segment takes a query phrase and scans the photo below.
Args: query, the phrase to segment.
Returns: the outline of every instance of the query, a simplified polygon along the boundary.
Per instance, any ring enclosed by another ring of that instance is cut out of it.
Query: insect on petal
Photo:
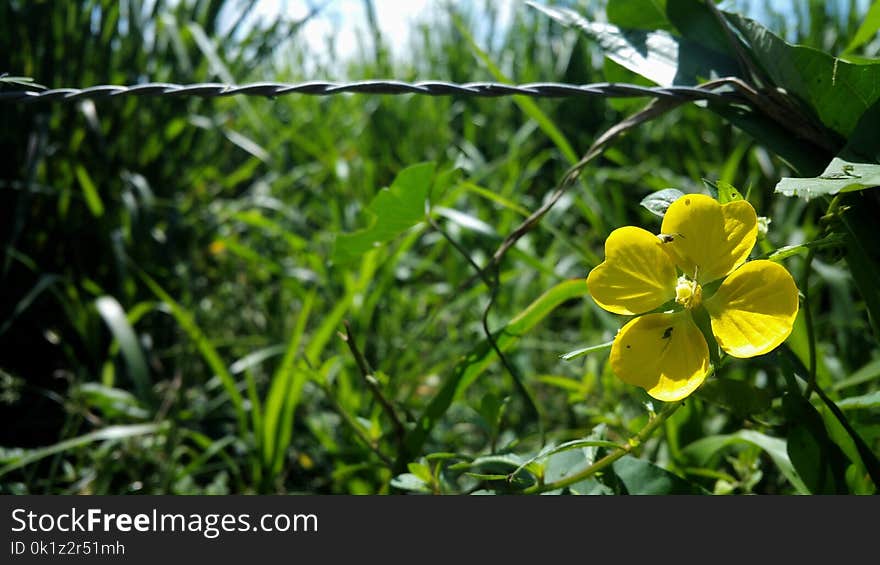
[[[698,194],[688,194],[679,198],[669,206],[662,223],[662,233],[678,235],[664,246],[684,273],[690,276],[697,274],[697,280],[703,284],[722,278],[744,263],[755,244],[757,235],[757,214],[749,202],[740,200],[722,205],[709,196]]]
[[[709,353],[706,341],[688,313],[682,312],[671,314],[648,314],[631,320],[620,331],[614,341],[610,356],[611,367],[615,374],[626,383],[644,388],[653,397],[662,401],[675,401],[686,397],[696,390],[705,379],[709,368]]]

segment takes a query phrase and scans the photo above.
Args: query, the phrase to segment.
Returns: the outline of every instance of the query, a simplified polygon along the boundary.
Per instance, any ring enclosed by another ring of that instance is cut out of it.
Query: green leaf
[[[800,197],[808,200],[822,195],[832,195],[843,192],[852,192],[880,186],[880,164],[855,163],[839,158],[834,158],[819,177],[811,178],[797,178],[785,177],[778,182],[775,188],[775,192],[788,196]]]
[[[121,417],[142,420],[149,418],[149,412],[143,408],[136,397],[127,391],[121,389],[108,387],[97,383],[83,383],[73,388],[72,395],[81,400],[88,406],[98,410],[104,418],[112,419]]]
[[[748,134],[759,143],[775,153],[786,162],[797,172],[803,175],[819,174],[820,170],[818,163],[825,163],[833,156],[824,149],[805,139],[796,136],[782,125],[763,114],[749,107],[716,104],[710,102],[708,107],[714,112],[727,120]]]
[[[733,434],[709,436],[700,439],[686,446],[682,451],[682,455],[693,461],[699,468],[708,466],[719,457],[723,451],[731,446],[739,444],[746,444],[755,446],[763,450],[773,461],[781,472],[800,494],[809,494],[810,492],[794,467],[789,457],[785,440],[769,436],[753,430],[741,430]]]
[[[737,68],[732,60],[693,42],[678,38],[665,31],[649,31],[622,28],[611,24],[589,21],[571,9],[543,6],[529,1],[529,4],[566,27],[578,28],[598,43],[607,56],[622,66],[647,78],[660,86],[683,85],[695,85],[712,76],[730,76],[736,74]]]
[[[432,492],[425,482],[415,475],[411,473],[403,473],[393,478],[390,482],[391,486],[398,489],[412,492],[427,493]]]
[[[753,20],[736,14],[727,14],[728,19],[747,41],[757,61],[776,86],[804,102],[826,127],[846,138],[852,133],[862,114],[880,98],[880,62],[871,64],[853,64],[812,48],[789,44]]]
[[[606,8],[606,17],[610,23],[620,27],[630,29],[653,30],[669,28],[670,24],[666,15],[666,6],[667,0],[608,0]]]
[[[846,398],[836,403],[842,410],[849,410],[872,409],[880,407],[880,391],[876,391],[864,395]]]
[[[78,164],[75,168],[75,173],[78,181],[82,189],[84,198],[88,208],[94,217],[98,218],[103,216],[104,210],[103,202],[95,185],[84,166]]]
[[[77,437],[65,440],[50,446],[30,450],[12,450],[0,449],[0,451],[8,455],[0,459],[5,465],[0,470],[0,476],[50,456],[100,441],[119,441],[143,435],[148,435],[157,432],[160,428],[160,424],[137,424],[135,425],[127,425],[111,426]]]
[[[816,172],[814,164],[817,160],[825,161],[830,157],[825,150],[818,147],[812,142],[792,134],[785,123],[781,123],[750,107],[720,104],[710,101],[708,107],[750,135],[758,142],[775,152],[802,174],[812,174]],[[727,35],[736,35],[734,30],[722,28],[722,23],[703,0],[668,0],[667,13],[670,20],[683,37],[718,57],[728,57],[731,71],[730,75],[742,78],[741,70]],[[722,180],[730,180],[721,175]]]
[[[843,52],[844,55],[851,53],[875,36],[880,28],[880,0],[875,0],[865,16],[864,20]]]
[[[759,389],[747,382],[729,379],[718,378],[709,380],[703,384],[698,391],[698,395],[705,400],[728,409],[738,417],[744,417],[765,412],[771,407],[772,397],[771,393],[764,389]]]
[[[407,465],[408,470],[419,479],[425,483],[432,483],[433,477],[430,468],[422,463],[412,462]]]
[[[717,199],[722,204],[744,199],[742,195],[734,186],[727,182],[720,180],[715,183],[718,193]]]
[[[880,135],[877,135],[877,125],[880,121],[880,101],[877,101],[867,110],[861,116],[852,133],[848,137],[846,145],[837,156],[848,161],[867,163],[880,163]]]
[[[724,29],[718,19],[706,5],[705,0],[668,0],[666,8],[666,14],[669,20],[682,36],[705,48],[726,56],[731,56],[731,50]]]
[[[333,261],[338,264],[345,264],[351,262],[378,245],[390,241],[414,226],[425,218],[425,206],[435,169],[434,162],[426,162],[407,167],[398,174],[390,187],[381,189],[365,210],[372,220],[367,228],[350,234],[341,234],[337,235],[333,252]]]
[[[569,352],[560,356],[561,360],[567,361],[587,355],[591,353],[608,351],[613,346],[613,339],[611,341],[596,345],[583,348]]]
[[[123,309],[116,299],[111,296],[101,296],[95,302],[96,308],[116,339],[126,363],[129,373],[141,399],[146,402],[153,398],[152,385],[147,364],[135,333]]]
[[[652,193],[641,200],[640,205],[647,209],[652,213],[660,217],[664,216],[669,206],[677,199],[685,194],[681,191],[674,188],[667,188]]]
[[[304,300],[281,363],[273,375],[270,387],[264,403],[265,408],[262,420],[263,437],[262,441],[264,466],[273,476],[281,472],[285,455],[291,440],[294,412],[298,403],[308,375],[307,369],[295,365],[295,361],[300,353],[300,346],[316,294],[314,290]]]
[[[838,391],[853,386],[865,383],[880,378],[880,359],[874,359],[863,366],[846,378],[834,383],[833,388]]]
[[[613,463],[613,470],[625,488],[627,494],[634,495],[700,494],[707,493],[697,485],[693,484],[678,476],[648,461],[627,455]]]
[[[792,463],[807,487],[813,494],[847,494],[846,473],[847,459],[837,444],[832,442],[821,416],[812,405],[800,395],[786,394],[783,398],[783,410],[789,425],[787,441],[787,452]]]

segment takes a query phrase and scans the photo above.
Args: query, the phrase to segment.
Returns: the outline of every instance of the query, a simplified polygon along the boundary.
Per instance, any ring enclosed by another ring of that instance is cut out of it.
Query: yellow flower
[[[681,400],[696,390],[708,375],[710,359],[707,343],[693,316],[708,314],[712,333],[722,350],[733,357],[746,358],[764,354],[779,346],[790,334],[798,309],[798,290],[790,274],[779,264],[765,260],[746,261],[755,244],[758,228],[756,212],[747,201],[735,201],[722,205],[706,195],[683,195],[669,206],[662,223],[662,236],[656,236],[641,228],[629,226],[614,230],[605,242],[605,261],[592,270],[587,279],[589,291],[598,305],[611,312],[623,315],[638,315],[623,326],[614,339],[610,356],[611,369],[624,382],[644,388],[651,396],[663,401]]]

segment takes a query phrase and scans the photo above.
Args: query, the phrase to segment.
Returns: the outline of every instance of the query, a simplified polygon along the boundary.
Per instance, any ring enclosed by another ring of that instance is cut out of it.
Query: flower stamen
[[[678,279],[676,287],[676,303],[680,304],[687,310],[691,310],[700,305],[702,298],[702,288],[696,281],[686,276],[682,275]]]

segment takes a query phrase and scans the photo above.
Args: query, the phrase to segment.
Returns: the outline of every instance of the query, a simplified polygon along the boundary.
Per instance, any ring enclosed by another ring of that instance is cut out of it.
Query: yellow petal
[[[672,240],[665,244],[665,248],[673,257],[684,273],[692,277],[696,271],[698,281],[703,284],[722,278],[744,263],[755,244],[757,235],[757,218],[755,210],[748,202],[740,200],[722,205],[708,195],[690,194],[681,197],[669,206],[662,222],[662,233],[672,236]]]
[[[721,348],[731,356],[745,358],[767,353],[781,344],[790,335],[798,310],[798,290],[792,277],[782,265],[766,260],[758,260],[746,263],[727,278],[712,297],[703,302],[711,318],[712,330]]]
[[[610,358],[612,370],[623,382],[644,388],[653,397],[662,401],[676,401],[689,395],[705,380],[709,366],[709,353],[706,341],[688,313],[681,312],[672,314],[649,314],[631,320],[619,332],[613,343]]]
[[[675,297],[676,273],[674,263],[662,249],[662,244],[658,238],[646,230],[631,226],[615,229],[609,236],[605,244],[606,260],[592,270],[587,279],[588,288],[594,300],[603,308],[614,313],[626,315],[640,314],[652,310]]]

